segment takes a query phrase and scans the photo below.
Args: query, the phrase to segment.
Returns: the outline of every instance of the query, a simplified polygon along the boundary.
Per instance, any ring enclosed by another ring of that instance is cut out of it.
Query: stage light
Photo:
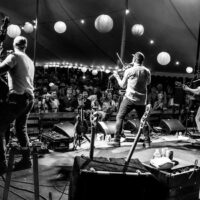
[[[125,13],[127,16],[130,12],[130,10],[128,9],[126,9]]]
[[[111,72],[109,69],[106,69],[105,71],[107,74]]]
[[[154,40],[150,40],[149,42],[151,45],[155,43]]]
[[[81,70],[84,74],[87,70],[87,67],[82,67]]]
[[[177,61],[176,60],[175,65],[180,65],[180,63],[181,62]]]
[[[82,18],[80,22],[82,23],[80,24],[85,24],[85,20],[83,19]]]
[[[92,70],[92,75],[97,75],[98,73],[99,72],[95,69],[96,70]]]

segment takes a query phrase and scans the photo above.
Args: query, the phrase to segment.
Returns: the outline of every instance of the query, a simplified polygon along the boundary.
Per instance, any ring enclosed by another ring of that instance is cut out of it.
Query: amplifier
[[[63,135],[55,131],[50,131],[42,133],[41,137],[41,141],[45,143],[43,144],[46,144],[48,149],[55,150],[55,151],[59,151],[68,150],[69,148],[69,144],[73,142],[73,138],[71,138],[65,135]]]
[[[124,158],[114,158],[96,157],[92,160],[89,158],[82,156],[81,157],[77,156],[75,158],[71,178],[70,176],[69,195],[69,200],[120,200],[124,199],[147,200],[152,199],[156,200],[160,200],[164,199],[165,189],[161,185],[148,171],[141,163],[138,159],[131,160],[127,168],[126,172],[123,172],[124,164]]]
[[[175,169],[165,170],[159,170],[155,168],[148,164],[144,163],[144,166],[155,176],[158,181],[166,187],[168,191],[165,200],[173,200],[177,199],[182,200],[195,200],[199,199],[200,181],[199,177],[200,175],[200,170],[198,166],[192,165],[181,167]]]

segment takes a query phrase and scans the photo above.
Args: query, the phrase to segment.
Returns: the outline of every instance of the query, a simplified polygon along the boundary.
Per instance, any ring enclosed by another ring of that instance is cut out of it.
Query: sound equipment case
[[[119,200],[126,199],[145,200],[147,199],[162,200],[166,192],[165,188],[156,180],[140,162],[138,159],[131,160],[125,174],[123,171],[124,163],[124,158],[109,158],[109,159],[102,157],[95,158],[92,160],[86,157],[77,156],[74,160],[73,170],[70,182],[69,191],[69,200]]]
[[[73,142],[73,138],[70,138],[64,135],[58,133],[54,131],[50,131],[42,133],[41,137],[41,141],[48,146],[47,147],[47,148],[53,150],[58,151],[69,150],[69,144]]]
[[[199,167],[192,165],[187,166],[169,170],[159,170],[150,165],[145,163],[144,165],[156,178],[161,183],[167,188],[167,195],[165,199],[163,200],[198,200],[199,198],[200,184],[200,171]]]

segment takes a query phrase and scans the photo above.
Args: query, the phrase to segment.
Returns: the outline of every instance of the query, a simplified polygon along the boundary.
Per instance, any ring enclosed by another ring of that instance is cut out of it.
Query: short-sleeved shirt
[[[134,66],[127,69],[124,73],[123,79],[121,80],[119,85],[122,87],[125,87],[126,85],[126,90],[125,95],[128,99],[132,100],[135,104],[140,105],[145,105],[147,102],[147,85],[150,84],[151,80],[151,74],[149,69],[144,66],[140,66],[136,64]]]
[[[4,60],[2,64],[5,64],[11,67],[11,68],[8,72],[8,84],[10,92],[15,92],[18,94],[22,94],[25,92],[27,92],[33,96],[34,94],[34,83],[33,85],[35,69],[33,62],[24,52],[18,51],[14,53],[7,56],[5,60]]]

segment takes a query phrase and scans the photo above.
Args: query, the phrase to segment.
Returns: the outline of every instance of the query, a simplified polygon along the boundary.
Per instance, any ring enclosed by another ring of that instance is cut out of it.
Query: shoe
[[[112,138],[107,144],[114,147],[120,147],[120,140],[115,138]]]
[[[151,146],[151,141],[147,140],[149,141],[144,141],[143,143],[143,147],[146,148],[150,148]]]
[[[3,163],[0,164],[0,175],[4,175],[2,174],[6,173],[7,169],[7,164],[3,162]]]
[[[32,164],[30,159],[24,159],[22,158],[19,162],[15,162],[14,165],[14,169],[12,170],[16,171],[26,169],[31,168]]]
[[[126,141],[126,137],[121,137],[120,140],[121,143]]]

